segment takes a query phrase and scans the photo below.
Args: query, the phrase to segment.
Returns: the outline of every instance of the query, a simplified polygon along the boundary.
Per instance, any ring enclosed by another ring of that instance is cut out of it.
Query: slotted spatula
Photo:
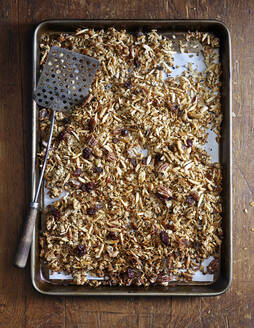
[[[50,132],[43,165],[40,175],[36,193],[33,202],[30,203],[28,214],[23,225],[23,230],[17,248],[14,265],[20,268],[24,268],[26,264],[31,244],[33,231],[39,207],[38,199],[43,178],[51,142],[55,119],[55,111],[68,111],[76,105],[81,104],[88,93],[98,67],[99,61],[94,58],[79,54],[59,47],[53,46],[49,52],[47,61],[45,64],[34,95],[34,99],[39,106],[52,109],[52,118]]]

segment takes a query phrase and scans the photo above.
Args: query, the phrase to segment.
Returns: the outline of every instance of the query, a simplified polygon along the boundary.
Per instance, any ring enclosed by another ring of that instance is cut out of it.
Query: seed
[[[95,189],[96,186],[95,185],[93,182],[89,182],[87,183],[83,183],[81,186],[82,191],[90,193],[91,191]]]
[[[117,240],[118,238],[117,234],[114,232],[108,232],[110,233],[106,236],[110,239],[113,240]]]
[[[160,238],[163,244],[165,244],[167,246],[171,245],[170,244],[170,239],[168,235],[165,231],[161,231],[160,234]]]
[[[82,171],[80,168],[78,168],[74,171],[73,175],[77,177],[81,175]]]
[[[90,208],[87,209],[87,214],[90,216],[94,216],[96,213],[96,208],[94,207]]]
[[[87,147],[83,149],[83,158],[85,159],[89,159],[91,154],[91,149]]]
[[[79,245],[75,248],[75,252],[78,257],[82,257],[83,256],[87,253],[86,246],[81,244]]]
[[[128,130],[126,128],[122,128],[124,129],[121,129],[121,134],[123,137],[128,136]]]
[[[94,118],[91,118],[88,122],[88,127],[90,132],[93,132],[95,130],[96,122]]]

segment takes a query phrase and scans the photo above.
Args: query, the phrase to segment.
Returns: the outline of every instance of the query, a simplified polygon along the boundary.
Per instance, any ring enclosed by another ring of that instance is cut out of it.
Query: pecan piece
[[[88,127],[90,132],[93,132],[95,130],[96,122],[94,118],[91,118],[88,122]]]
[[[82,257],[83,256],[87,253],[86,246],[82,244],[78,245],[75,249],[75,252],[78,257]]]
[[[157,197],[158,197],[163,200],[168,200],[172,198],[172,194],[170,190],[164,186],[159,186],[157,189],[157,195],[156,193]]]
[[[88,192],[89,193],[93,190],[94,190],[96,186],[95,185],[93,182],[89,182],[87,183],[83,183],[81,186],[82,191]]]
[[[84,107],[92,100],[93,96],[92,94],[88,94],[90,95],[86,96],[86,98],[85,98],[83,103],[81,107]]]
[[[219,266],[219,259],[215,259],[213,260],[212,260],[210,264],[207,267],[207,272],[210,274],[214,274],[217,270],[218,272]]]
[[[162,231],[160,233],[160,238],[163,244],[166,244],[164,245],[169,246],[170,244],[170,239],[168,234],[166,233],[168,232]]]
[[[158,168],[158,172],[160,172],[160,173],[164,171],[168,168],[169,164],[167,163],[164,163],[160,164]]]
[[[113,162],[116,160],[116,156],[115,156],[114,152],[109,152],[107,158],[108,161]]]
[[[87,142],[88,146],[92,148],[95,147],[96,143],[97,145],[97,141],[93,135],[92,135],[87,138]]]
[[[160,274],[159,274],[156,280],[156,284],[161,285],[167,286],[170,281],[172,281],[173,278],[172,275]]]
[[[82,154],[83,152],[83,158],[88,160],[90,157],[91,153],[91,149],[87,147],[85,149],[84,147]]]

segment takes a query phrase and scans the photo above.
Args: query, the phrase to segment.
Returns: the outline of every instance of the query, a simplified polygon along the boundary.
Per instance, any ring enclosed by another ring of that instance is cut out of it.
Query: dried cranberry
[[[92,118],[88,121],[88,127],[90,132],[93,132],[95,128],[96,124],[95,120],[96,119]]]
[[[159,105],[159,103],[157,99],[154,99],[152,103],[154,105],[152,106],[156,106],[155,107]]]
[[[197,241],[194,241],[193,243],[193,247],[196,249],[200,248],[201,247],[201,243]]]
[[[78,245],[75,249],[75,252],[78,257],[82,257],[83,256],[87,253],[86,246],[82,244]]]
[[[62,121],[63,124],[66,125],[71,123],[70,119],[68,118],[64,118]]]
[[[122,128],[124,129],[121,129],[121,135],[124,137],[128,135],[128,130],[126,128]]]
[[[96,213],[96,208],[94,207],[90,208],[87,209],[87,214],[90,216],[94,216]]]
[[[119,139],[115,137],[112,139],[112,142],[116,144],[117,143],[119,142]]]
[[[133,63],[134,61],[134,66],[135,68],[139,68],[140,67],[140,63],[136,57],[135,56]]]
[[[175,112],[179,109],[179,105],[177,104],[172,104],[168,106],[170,107],[170,109]]]
[[[170,239],[168,235],[165,231],[161,231],[160,234],[160,238],[163,244],[165,244],[167,246],[171,245],[170,244]]]
[[[82,171],[80,168],[78,168],[74,171],[73,175],[77,177],[81,175]]]
[[[91,149],[87,147],[83,149],[83,155],[84,159],[89,159],[91,154]]]
[[[210,264],[207,267],[207,272],[210,274],[214,274],[217,270],[218,272],[219,266],[219,260],[217,259],[213,259],[215,260],[212,260]]]
[[[178,117],[182,117],[184,112],[183,110],[178,110],[177,115]]]
[[[110,239],[113,240],[117,240],[118,238],[117,234],[114,232],[108,232],[110,233],[106,236]]]
[[[160,162],[163,155],[160,153],[156,153],[155,156],[155,162]]]
[[[158,70],[163,70],[163,67],[160,65],[159,65],[155,68]]]
[[[136,32],[137,38],[143,36],[144,34],[141,29],[139,30],[138,30],[137,34]]]
[[[124,84],[124,86],[127,90],[128,89],[132,88],[132,85],[131,80],[127,80]]]
[[[192,192],[191,195],[193,199],[197,202],[199,201],[199,197],[197,193],[196,192]]]
[[[100,173],[104,172],[103,171],[103,168],[101,167],[96,167],[95,170],[95,172]]]
[[[178,244],[179,248],[186,248],[186,247],[190,246],[190,241],[186,239],[182,238],[178,240]]]
[[[168,148],[171,152],[174,152],[174,146],[173,145],[169,145]]]
[[[58,209],[53,206],[51,206],[50,211],[51,215],[52,215],[56,218],[60,218],[61,217],[61,213]]]
[[[135,167],[137,166],[137,162],[135,158],[130,158],[130,161],[134,168]]]
[[[66,139],[67,133],[67,132],[65,129],[61,131],[56,138],[59,142],[60,142],[65,139]]]
[[[89,182],[87,183],[83,183],[81,186],[82,191],[88,192],[89,193],[93,190],[95,189],[95,184],[93,182]]]
[[[193,143],[194,142],[190,139],[187,139],[186,141],[187,147],[192,147]]]
[[[133,279],[135,277],[135,273],[133,269],[129,268],[127,270],[127,274],[129,279]]]
[[[145,156],[141,161],[143,165],[147,165],[147,158]]]
[[[188,195],[186,199],[187,203],[191,205],[195,202],[195,201],[191,195]]]

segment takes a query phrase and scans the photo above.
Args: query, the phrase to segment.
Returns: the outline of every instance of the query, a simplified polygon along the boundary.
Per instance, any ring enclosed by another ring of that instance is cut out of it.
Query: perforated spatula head
[[[76,105],[78,105],[83,102],[88,93],[96,72],[100,62],[94,58],[76,53],[59,47],[53,46],[48,54],[48,58],[43,68],[34,96],[35,101],[38,105],[60,111],[67,111]]]

